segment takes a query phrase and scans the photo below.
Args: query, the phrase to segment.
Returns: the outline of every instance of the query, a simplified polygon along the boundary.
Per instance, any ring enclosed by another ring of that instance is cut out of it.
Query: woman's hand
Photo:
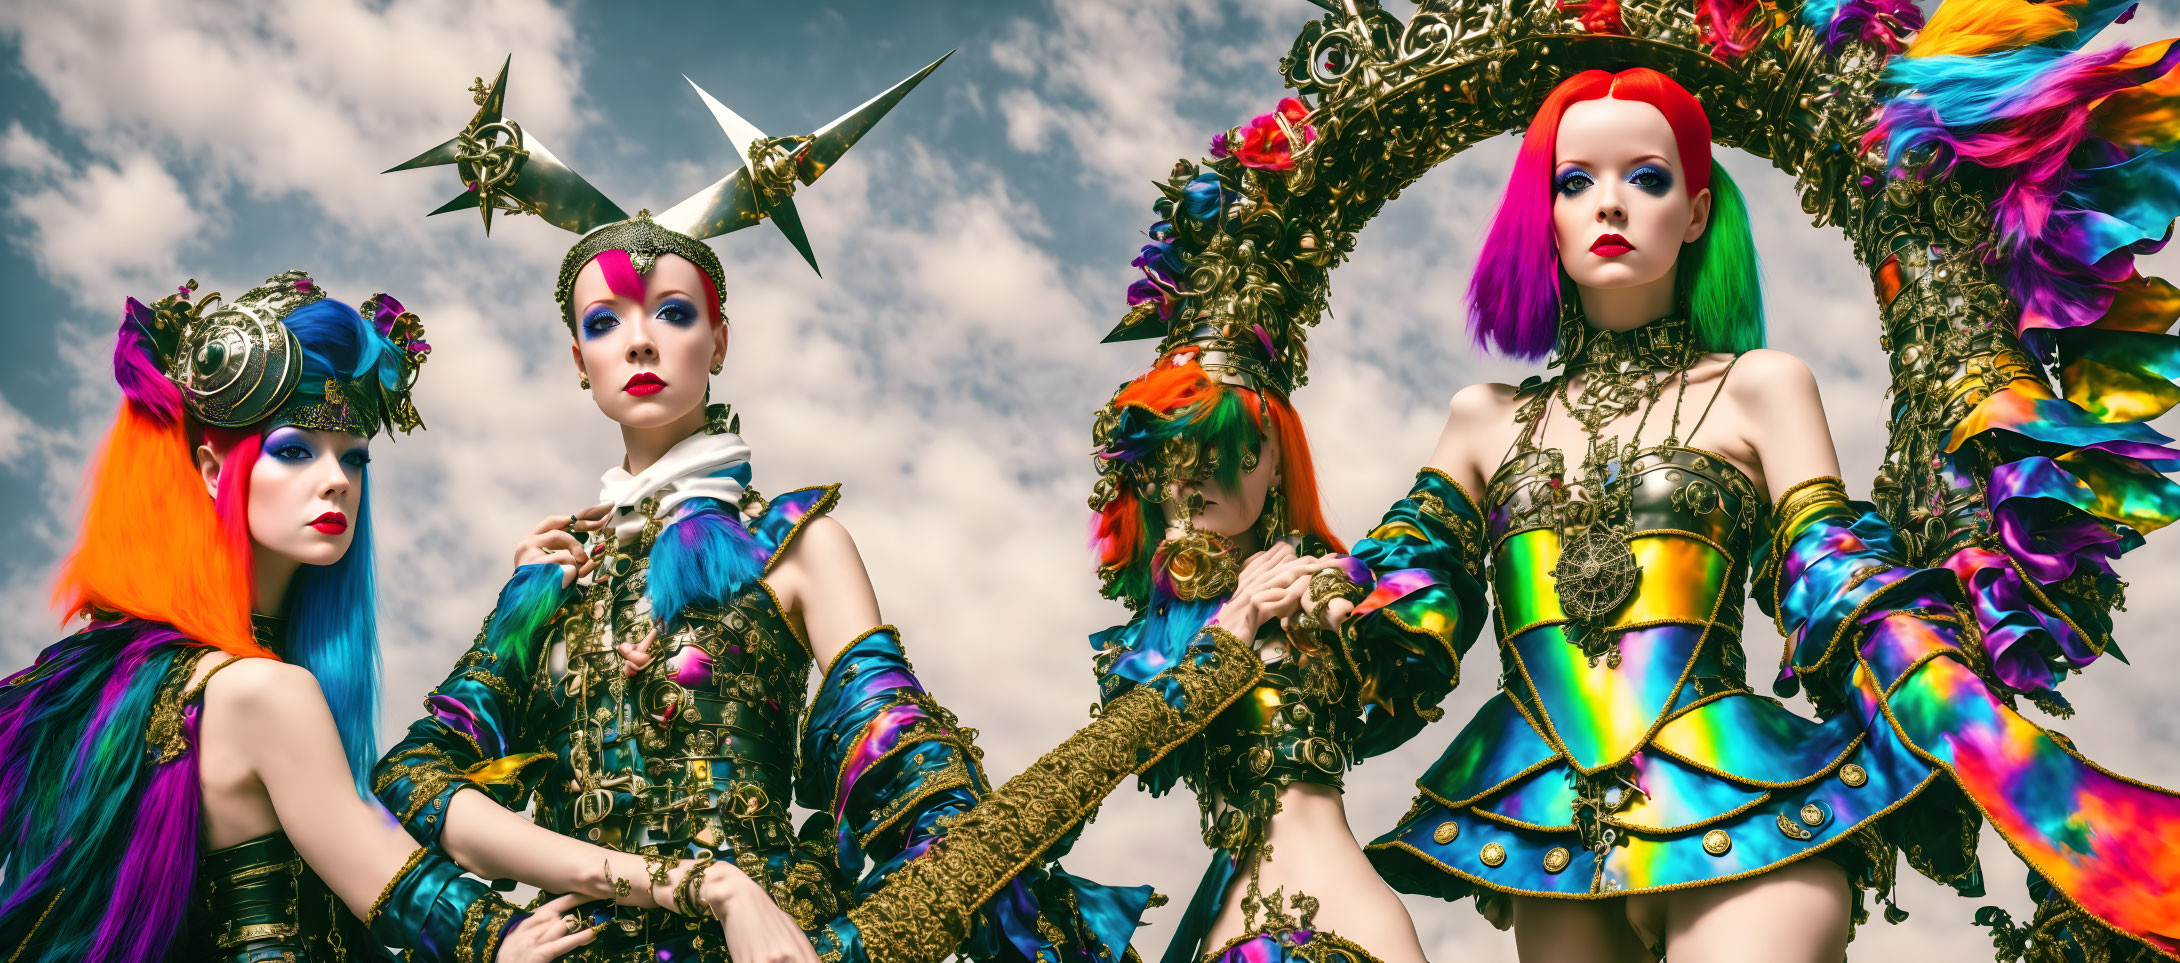
[[[594,940],[597,933],[576,910],[588,898],[579,894],[569,894],[557,898],[539,907],[507,934],[495,957],[497,963],[540,963],[557,959]]]
[[[1355,601],[1346,598],[1318,599],[1306,589],[1318,574],[1330,568],[1344,556],[1333,555],[1323,558],[1323,565],[1311,573],[1310,579],[1305,581],[1306,588],[1301,603],[1301,611],[1311,614],[1326,632],[1335,632],[1356,607]]]
[[[598,532],[604,528],[611,505],[600,504],[571,516],[550,516],[541,521],[530,536],[519,542],[514,555],[515,568],[538,563],[558,563],[564,568],[563,587],[590,573],[596,564],[578,533]]]
[[[728,957],[738,963],[819,963],[808,938],[791,917],[779,908],[769,894],[733,864],[713,862],[701,882],[700,897],[723,927],[728,946]]]
[[[632,678],[641,673],[653,660],[657,638],[657,631],[655,627],[639,642],[620,642],[615,646],[624,661],[624,674]]]
[[[1266,622],[1293,615],[1300,610],[1308,575],[1326,564],[1325,560],[1314,556],[1298,556],[1292,546],[1282,542],[1251,557],[1242,567],[1235,590],[1211,622],[1231,632],[1243,641],[1253,643],[1257,633]]]

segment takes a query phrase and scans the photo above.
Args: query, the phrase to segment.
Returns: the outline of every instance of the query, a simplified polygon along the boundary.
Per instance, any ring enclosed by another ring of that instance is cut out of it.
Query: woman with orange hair
[[[215,294],[193,299],[195,281],[152,306],[129,300],[113,360],[125,401],[93,470],[82,538],[62,570],[56,595],[69,614],[89,623],[0,684],[0,954],[11,961],[340,959],[375,946],[408,947],[412,959],[467,963],[552,960],[596,936],[557,915],[584,899],[614,896],[655,906],[660,891],[573,893],[526,914],[412,839],[377,806],[357,777],[376,760],[377,656],[368,482],[369,441],[381,428],[419,428],[409,391],[429,350],[416,317],[382,294],[357,309],[332,299],[305,274],[290,270],[224,305]],[[607,852],[533,828],[561,859],[597,867]],[[622,876],[643,874],[642,861],[627,856]]]
[[[1092,635],[1102,697],[1108,704],[1139,686],[1158,686],[1168,669],[1214,647],[1222,634],[1253,644],[1266,664],[1264,678],[1190,741],[1138,776],[1142,788],[1159,795],[1184,780],[1199,798],[1205,841],[1215,855],[1166,952],[1167,963],[1266,963],[1283,959],[1421,962],[1424,954],[1399,899],[1374,873],[1347,825],[1342,799],[1342,775],[1355,762],[1398,745],[1434,717],[1474,628],[1442,617],[1450,611],[1476,611],[1481,596],[1474,574],[1453,563],[1479,524],[1474,511],[1441,476],[1426,474],[1350,557],[1323,520],[1307,437],[1286,396],[1293,356],[1245,325],[1180,325],[1151,371],[1121,388],[1100,414],[1095,429],[1101,469],[1093,537],[1106,593],[1135,611],[1129,622]],[[1157,227],[1143,262],[1155,284],[1171,222]],[[1217,207],[1217,182],[1193,184],[1204,208]],[[1343,615],[1344,632],[1326,636],[1316,626]],[[1325,601],[1313,611],[1303,603],[1313,585]],[[1173,216],[1191,216],[1185,200]]]

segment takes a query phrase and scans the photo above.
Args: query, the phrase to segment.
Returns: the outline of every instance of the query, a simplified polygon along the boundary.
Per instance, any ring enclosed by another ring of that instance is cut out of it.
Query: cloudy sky
[[[386,289],[420,312],[436,349],[419,398],[430,431],[374,447],[389,736],[468,642],[506,572],[513,544],[540,518],[590,504],[619,439],[579,390],[549,289],[568,236],[532,219],[503,219],[488,242],[471,216],[421,217],[456,189],[449,171],[378,175],[466,122],[469,81],[514,54],[508,113],[626,208],[665,208],[733,167],[732,150],[680,76],[685,73],[772,134],[807,131],[947,51],[961,51],[823,181],[798,195],[822,280],[767,226],[716,241],[728,269],[734,347],[714,393],[741,411],[762,491],[843,481],[842,517],[862,545],[889,620],[900,624],[929,685],[982,733],[994,776],[1010,775],[1084,721],[1094,696],[1085,637],[1123,614],[1097,597],[1084,542],[1089,413],[1149,359],[1146,347],[1096,344],[1117,316],[1157,177],[1220,129],[1267,108],[1281,93],[1275,63],[1315,8],[1302,0],[1159,0],[562,6],[539,0],[153,3],[148,0],[32,0],[0,6],[0,213],[10,249],[0,275],[13,300],[0,365],[0,488],[23,524],[0,563],[0,664],[19,667],[59,633],[46,594],[75,519],[82,465],[117,403],[106,360],[122,299],[159,296],[187,277],[235,294],[276,271],[301,266],[349,302]],[[1474,354],[1459,329],[1459,299],[1512,148],[1502,137],[1442,167],[1378,220],[1336,279],[1332,315],[1318,328],[1312,384],[1300,394],[1336,524],[1356,536],[1408,485],[1458,387],[1520,372]],[[1853,489],[1864,492],[1882,447],[1884,372],[1869,284],[1837,232],[1809,228],[1784,175],[1743,154],[1724,158],[1750,195],[1768,274],[1773,341],[1817,368]],[[2132,667],[2107,660],[2069,685],[2081,714],[2056,725],[2109,767],[2162,784],[2180,783],[2180,705],[2157,689],[2180,668],[2171,640],[2180,600],[2157,589],[2180,561],[2180,537],[2163,536],[2127,561],[2134,607],[2117,619]],[[1141,934],[1146,956],[1160,952],[1202,865],[1194,803],[1183,793],[1156,800],[1128,788],[1108,805],[1068,868],[1110,882],[1150,882],[1177,898]],[[1360,837],[1377,835],[1409,805],[1411,783],[1489,690],[1497,654],[1488,643],[1473,650],[1447,721],[1350,777],[1349,818]],[[1852,948],[1865,960],[1989,952],[1968,921],[1976,906],[1907,873],[1903,926],[1869,925]],[[1433,959],[1512,959],[1513,943],[1464,906],[1408,902]],[[1996,900],[2023,915],[2018,865],[1987,835],[1985,861]],[[2171,12],[2146,10],[2111,36],[2139,43],[2180,32]],[[1759,619],[1747,642],[1757,665],[1776,643]],[[2150,258],[2147,273],[2180,274],[2180,253]]]

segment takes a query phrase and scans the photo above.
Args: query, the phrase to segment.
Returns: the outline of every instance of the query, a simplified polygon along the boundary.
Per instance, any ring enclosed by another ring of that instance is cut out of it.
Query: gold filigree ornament
[[[1564,612],[1570,617],[1586,622],[1600,618],[1615,609],[1634,591],[1641,570],[1624,536],[1619,531],[1590,529],[1569,536],[1551,573]]]
[[[370,438],[383,426],[408,432],[422,426],[409,395],[429,351],[420,320],[382,293],[363,302],[360,312],[394,347],[393,385],[383,384],[375,372],[358,379],[329,378],[302,391],[303,349],[284,321],[296,311],[327,299],[328,295],[306,272],[292,269],[272,277],[227,304],[219,293],[198,294],[198,283],[192,279],[149,307],[131,298],[124,320],[125,329],[140,334],[153,362],[181,392],[188,414],[203,425],[234,428],[265,424],[349,432]]]
[[[1237,584],[1241,562],[1231,543],[1216,534],[1185,527],[1168,537],[1159,550],[1165,572],[1171,583],[1175,598],[1184,601],[1221,598],[1233,591]]]
[[[1799,841],[1808,841],[1814,839],[1814,833],[1800,825],[1789,813],[1782,812],[1776,815],[1775,824],[1781,833],[1787,837]]]

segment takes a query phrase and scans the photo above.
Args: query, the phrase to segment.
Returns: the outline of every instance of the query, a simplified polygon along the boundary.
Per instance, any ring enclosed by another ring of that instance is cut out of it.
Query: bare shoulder
[[[1486,423],[1504,418],[1516,405],[1521,393],[1517,387],[1501,383],[1485,383],[1470,384],[1455,393],[1449,404],[1449,420],[1466,424]]]
[[[767,580],[790,607],[806,609],[812,601],[822,602],[844,587],[861,586],[859,594],[870,595],[867,571],[856,543],[845,524],[828,514],[807,520],[783,551]]]
[[[832,515],[826,514],[808,520],[797,531],[793,540],[782,553],[779,565],[781,571],[821,568],[846,560],[855,560],[860,564],[859,550],[847,527]]]
[[[1797,356],[1777,349],[1760,348],[1743,353],[1733,367],[1735,374],[1729,387],[1737,393],[1748,393],[1751,398],[1777,392],[1814,393],[1816,386],[1815,376],[1807,364]]]
[[[1502,451],[1510,440],[1522,394],[1515,386],[1496,383],[1476,383],[1457,391],[1449,402],[1448,419],[1427,465],[1448,473],[1456,481],[1475,492],[1495,465],[1487,463],[1495,452]]]
[[[205,682],[205,700],[209,711],[240,714],[254,725],[278,725],[312,715],[330,715],[324,696],[317,679],[307,668],[269,658],[241,658],[221,669]]]

